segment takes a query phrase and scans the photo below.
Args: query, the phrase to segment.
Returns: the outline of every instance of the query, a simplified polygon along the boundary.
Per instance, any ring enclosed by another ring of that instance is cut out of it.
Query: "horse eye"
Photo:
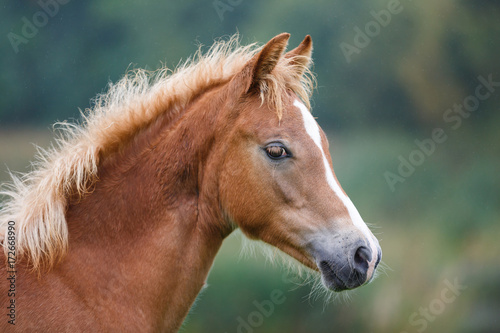
[[[287,157],[291,156],[290,155],[286,149],[283,146],[279,145],[271,145],[265,148],[265,149],[268,156],[272,159],[281,159]]]

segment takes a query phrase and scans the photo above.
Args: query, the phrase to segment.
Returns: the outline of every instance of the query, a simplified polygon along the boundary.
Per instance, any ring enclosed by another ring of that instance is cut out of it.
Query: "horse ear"
[[[272,38],[252,60],[254,60],[254,65],[253,70],[252,81],[250,87],[258,86],[261,81],[265,79],[268,74],[270,74],[275,67],[282,55],[287,45],[290,35],[289,33],[283,33]]]
[[[273,70],[281,57],[291,34],[283,33],[272,38],[252,59],[251,58],[243,68],[240,73],[233,78],[233,87],[238,95],[259,87],[260,82],[265,79],[268,74]]]
[[[311,62],[312,48],[312,39],[310,35],[307,35],[298,47],[290,51],[285,54],[285,58],[291,58],[292,60],[290,64],[294,66],[297,76],[300,77],[302,76],[306,68],[308,68]]]

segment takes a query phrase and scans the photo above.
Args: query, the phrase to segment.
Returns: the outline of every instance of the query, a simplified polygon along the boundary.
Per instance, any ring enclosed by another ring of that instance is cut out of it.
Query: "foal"
[[[12,284],[3,277],[14,274],[14,326],[5,319],[0,322],[0,331],[39,332],[172,332],[178,329],[205,281],[215,256],[225,238],[237,227],[247,236],[273,245],[311,269],[319,272],[326,287],[335,291],[355,288],[370,281],[382,256],[378,243],[339,184],[333,171],[326,137],[308,110],[311,85],[308,67],[311,60],[312,42],[309,36],[294,50],[284,53],[289,34],[275,36],[262,48],[237,46],[235,39],[216,43],[206,55],[199,55],[169,75],[164,70],[151,80],[143,70],[127,76],[98,99],[93,109],[86,112],[83,125],[68,125],[58,147],[46,152],[35,170],[13,181],[3,193],[9,197],[0,212],[0,224],[7,265],[0,269],[0,288],[4,309],[10,302],[5,298]]]

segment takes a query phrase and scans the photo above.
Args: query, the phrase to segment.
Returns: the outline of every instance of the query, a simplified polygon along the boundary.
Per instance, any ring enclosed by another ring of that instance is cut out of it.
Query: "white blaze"
[[[352,202],[349,197],[347,197],[340,187],[334,176],[331,168],[328,162],[322,146],[320,132],[318,124],[304,104],[298,100],[294,100],[294,105],[299,108],[302,114],[306,131],[320,150],[322,154],[323,161],[327,183],[334,192],[341,200],[346,208],[354,225],[364,234],[370,245],[372,252],[372,261],[376,260],[378,251],[377,249],[371,233],[369,229],[361,217],[358,211]]]

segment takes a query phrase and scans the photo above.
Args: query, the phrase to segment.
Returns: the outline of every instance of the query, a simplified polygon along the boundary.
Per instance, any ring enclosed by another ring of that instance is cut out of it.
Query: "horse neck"
[[[123,151],[105,160],[100,167],[99,180],[92,193],[69,207],[67,217],[70,236],[70,251],[62,269],[63,274],[77,275],[84,271],[99,271],[99,282],[85,290],[85,283],[92,283],[91,279],[81,283],[82,292],[87,292],[97,285],[102,287],[95,296],[102,300],[100,295],[113,291],[114,296],[98,302],[98,307],[109,309],[108,301],[115,300],[114,308],[127,307],[133,303],[133,308],[140,308],[145,317],[143,323],[154,322],[169,330],[175,330],[182,322],[196,296],[204,284],[206,277],[224,237],[232,231],[231,227],[224,224],[217,200],[217,159],[213,154],[217,113],[221,105],[215,105],[217,91],[212,91],[199,98],[173,121],[163,124],[161,119],[141,134]]]

